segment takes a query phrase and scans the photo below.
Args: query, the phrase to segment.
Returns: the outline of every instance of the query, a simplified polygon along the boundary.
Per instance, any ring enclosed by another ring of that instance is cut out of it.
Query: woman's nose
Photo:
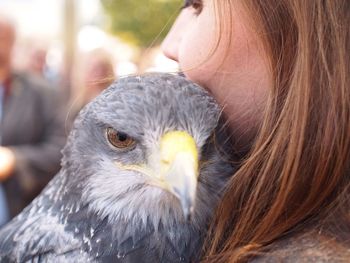
[[[179,63],[178,59],[179,47],[181,42],[183,29],[179,23],[180,22],[181,14],[180,15],[175,22],[165,38],[161,46],[163,52],[165,56]]]
[[[164,40],[162,44],[162,50],[165,56],[169,58],[178,62],[178,57],[180,45],[187,28],[188,28],[190,22],[193,15],[188,10],[184,9],[183,9],[181,13],[180,13],[168,34]]]
[[[161,46],[163,52],[166,57],[168,57],[168,58],[178,62],[178,52],[179,42],[173,35],[171,31],[170,31],[164,40]]]

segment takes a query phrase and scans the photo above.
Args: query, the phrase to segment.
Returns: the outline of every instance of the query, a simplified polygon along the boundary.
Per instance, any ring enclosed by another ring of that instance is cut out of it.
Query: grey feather
[[[37,198],[21,214],[0,230],[0,262],[188,262],[197,260],[209,222],[227,181],[235,170],[228,157],[230,153],[230,146],[224,130],[218,128],[220,109],[214,100],[206,91],[182,77],[168,74],[152,74],[139,77],[127,77],[116,82],[82,110],[74,125],[63,153],[62,169]],[[201,166],[195,208],[190,222],[184,219],[179,202],[172,194],[148,184],[147,178],[136,172],[120,170],[112,163],[116,160],[126,164],[147,163],[150,151],[157,147],[160,136],[170,130],[184,130],[193,136],[200,154]],[[131,151],[118,151],[109,146],[104,132],[108,127],[112,127],[129,135],[138,142]]]

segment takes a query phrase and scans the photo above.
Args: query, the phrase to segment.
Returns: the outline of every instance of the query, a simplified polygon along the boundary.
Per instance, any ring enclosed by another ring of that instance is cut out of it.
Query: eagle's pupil
[[[125,133],[119,132],[117,136],[118,136],[118,140],[124,142],[122,141],[126,141],[128,137]]]

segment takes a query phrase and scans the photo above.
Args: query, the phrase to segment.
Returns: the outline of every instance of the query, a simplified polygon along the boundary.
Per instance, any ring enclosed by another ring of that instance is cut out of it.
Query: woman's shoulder
[[[253,259],[252,262],[256,263],[263,262],[269,262],[273,263],[278,262],[317,262],[335,262],[337,263],[350,262],[350,239],[346,242],[335,238],[330,237],[321,233],[312,232],[310,233],[305,233],[295,236],[286,238],[276,242],[271,245],[269,251]]]

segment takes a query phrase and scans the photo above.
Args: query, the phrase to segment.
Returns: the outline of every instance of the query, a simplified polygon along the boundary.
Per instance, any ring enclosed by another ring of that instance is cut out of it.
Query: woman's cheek
[[[221,52],[215,48],[219,39],[218,34],[216,17],[213,12],[214,8],[207,6],[206,5],[198,16],[193,15],[192,19],[185,30],[179,49],[179,58],[180,68],[188,78],[204,86],[217,70],[221,62],[217,58],[217,54]],[[212,1],[208,1],[208,4]]]
[[[195,26],[192,30],[188,30],[185,35],[183,40],[180,45],[179,54],[179,61],[180,67],[184,74],[191,80],[199,84],[204,85],[211,78],[218,67],[216,62],[212,53],[214,47],[214,43],[212,35],[208,32],[204,33],[203,30],[198,30]]]

